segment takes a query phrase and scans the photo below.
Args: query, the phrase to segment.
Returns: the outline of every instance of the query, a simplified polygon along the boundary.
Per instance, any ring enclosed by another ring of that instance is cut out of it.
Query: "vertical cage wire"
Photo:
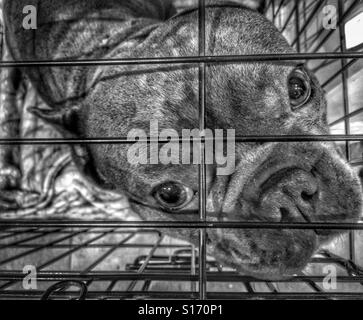
[[[295,0],[295,24],[296,40],[296,49],[298,53],[301,51],[300,44],[300,39],[299,35],[300,31],[300,19],[299,4],[299,0]]]
[[[199,209],[200,221],[205,222],[206,220],[206,183],[205,142],[203,141],[200,145],[199,183]],[[202,227],[199,231],[199,298],[202,300],[206,299],[206,230]],[[205,130],[206,122],[206,62],[199,63],[199,129],[202,134]],[[206,43],[205,39],[206,19],[205,0],[198,0],[198,39],[199,47],[198,51],[199,56],[205,57],[206,53]]]

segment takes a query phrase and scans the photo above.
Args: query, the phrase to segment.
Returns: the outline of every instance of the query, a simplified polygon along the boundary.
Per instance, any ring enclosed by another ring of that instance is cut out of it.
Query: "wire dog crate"
[[[199,171],[199,222],[156,222],[9,220],[1,220],[0,225],[0,299],[85,299],[147,299],[151,298],[180,299],[363,299],[363,225],[351,223],[298,223],[210,222],[206,210],[206,169],[203,163]],[[361,147],[363,139],[363,100],[350,95],[358,85],[363,86],[363,59],[362,45],[348,50],[344,25],[348,18],[363,10],[363,1],[291,0],[269,0],[266,5],[266,15],[288,39],[297,50],[298,54],[212,57],[206,56],[205,43],[205,0],[199,0],[199,56],[195,57],[82,61],[3,62],[1,67],[39,65],[82,65],[195,63],[199,66],[199,123],[201,131],[205,128],[206,98],[206,65],[213,63],[227,62],[242,63],[249,61],[278,61],[307,59],[310,68],[317,74],[327,94],[329,105],[332,134],[328,136],[254,136],[236,137],[236,142],[315,141],[336,141],[341,144],[350,163],[358,170],[363,164],[363,152]],[[347,236],[339,240],[339,250],[322,249],[310,262],[306,271],[287,280],[275,281],[260,280],[239,274],[235,271],[220,265],[206,254],[206,230],[210,228],[257,228],[328,229],[350,230]],[[34,144],[127,143],[125,138],[101,139],[84,140],[64,139],[1,140],[1,144]],[[182,242],[172,241],[161,234],[162,228],[189,228],[199,230],[199,247]],[[336,29],[323,29],[319,15],[324,6],[330,4],[337,8],[339,15]],[[337,287],[327,288],[323,285],[327,266],[334,266],[337,271]],[[34,264],[37,282],[36,288],[24,289],[24,278],[29,270],[22,268]]]

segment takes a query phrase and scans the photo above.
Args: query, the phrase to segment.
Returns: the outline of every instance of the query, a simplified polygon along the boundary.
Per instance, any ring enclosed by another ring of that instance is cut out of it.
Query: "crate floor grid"
[[[85,227],[81,228],[31,227],[9,227],[0,231],[0,299],[39,299],[43,298],[60,299],[136,299],[166,298],[171,299],[197,299],[199,295],[198,290],[198,272],[199,268],[197,248],[192,245],[163,236],[159,231],[151,229],[143,230],[116,228]],[[354,298],[359,299],[363,297],[363,268],[346,257],[342,257],[327,250],[322,250],[313,258],[304,272],[285,280],[277,281],[265,281],[238,274],[234,270],[221,266],[214,260],[208,257],[206,262],[207,298],[218,299],[278,299],[282,298],[299,299],[335,299]],[[327,278],[330,268],[336,269],[336,283],[332,284]],[[37,274],[33,280],[29,279],[31,267]],[[35,287],[27,287],[35,279],[36,283]],[[30,282],[24,280],[27,275]]]

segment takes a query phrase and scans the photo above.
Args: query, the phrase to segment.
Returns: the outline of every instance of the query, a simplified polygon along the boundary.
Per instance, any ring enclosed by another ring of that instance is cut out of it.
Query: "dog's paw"
[[[19,210],[29,208],[35,206],[39,201],[40,196],[38,193],[25,190],[21,190],[20,185],[21,174],[19,169],[13,165],[7,164],[6,165],[2,164],[0,167],[0,212],[10,210]]]
[[[2,211],[11,210],[18,210],[30,208],[36,205],[39,201],[39,194],[37,193],[14,189],[16,190],[0,190],[0,216]]]
[[[7,190],[15,188],[18,186],[21,175],[19,169],[12,165],[0,165],[0,190]]]
[[[0,167],[0,209],[13,209],[18,208],[18,200],[17,202],[18,197],[16,189],[18,187],[21,175],[19,169],[12,165],[5,164],[7,165],[2,164]]]

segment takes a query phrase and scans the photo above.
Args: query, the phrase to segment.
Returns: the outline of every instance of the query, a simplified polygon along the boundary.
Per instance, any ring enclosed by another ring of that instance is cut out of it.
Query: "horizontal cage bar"
[[[54,60],[32,61],[4,61],[0,62],[0,68],[17,67],[43,67],[47,66],[52,67],[89,66],[107,66],[124,65],[173,64],[195,64],[204,63],[208,64],[219,63],[257,62],[260,61],[276,61],[280,62],[287,61],[315,60],[326,59],[363,59],[363,52],[341,52],[343,53],[332,52],[328,53],[295,53],[267,54],[245,55],[213,56],[201,56],[179,57],[142,58],[114,59],[101,59],[79,60]]]
[[[13,139],[15,138],[0,139],[0,145],[42,145],[83,144],[134,144],[135,142],[146,143],[167,143],[171,141],[179,141],[179,143],[186,142],[199,142],[203,143],[211,140],[222,141],[228,141],[227,137],[221,138],[217,138],[199,137],[187,139],[180,138],[171,140],[167,139],[159,139],[151,138],[134,140],[126,137],[112,137],[108,138],[104,137],[97,137],[93,138],[85,138],[81,139],[75,138],[64,138],[60,139],[56,138],[29,138]],[[347,134],[345,135],[277,135],[261,136],[257,135],[245,136],[236,136],[234,139],[235,142],[245,143],[266,142],[309,142],[332,141],[363,141],[363,134]]]
[[[0,225],[7,227],[63,227],[86,228],[136,228],[140,227],[147,228],[189,228],[193,229],[198,228],[234,228],[257,229],[320,229],[325,230],[329,229],[334,230],[363,230],[363,223],[329,222],[293,223],[293,222],[280,223],[276,222],[252,222],[230,221],[226,222],[181,221],[138,221],[134,222],[126,221],[84,221],[80,220],[62,221],[40,220],[24,220],[10,219],[12,220],[0,219]]]

